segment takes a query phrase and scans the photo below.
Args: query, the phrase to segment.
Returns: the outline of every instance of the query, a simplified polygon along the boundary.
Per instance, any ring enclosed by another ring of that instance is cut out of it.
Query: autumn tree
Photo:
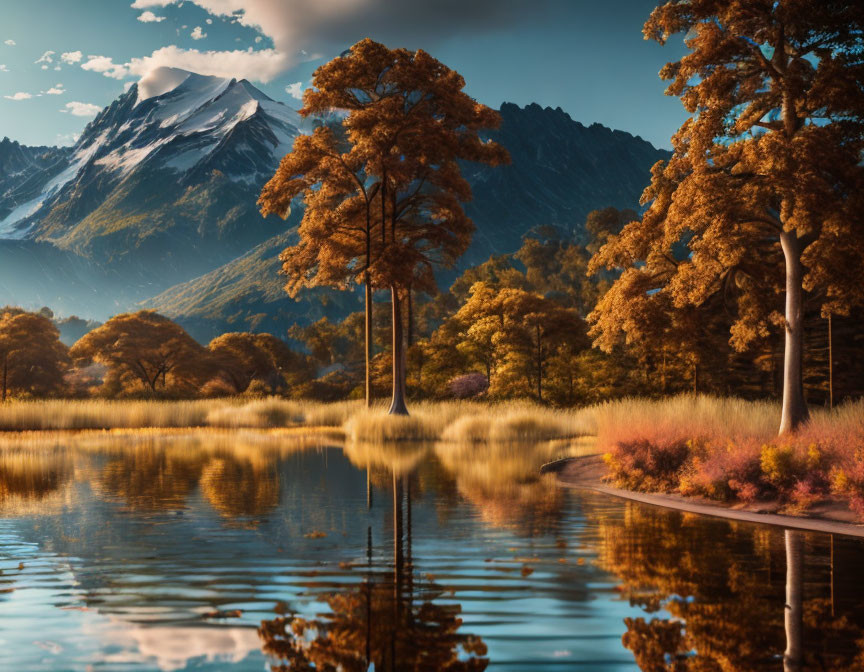
[[[105,382],[106,388],[116,385],[122,387],[138,382],[148,393],[155,394],[158,389],[167,390],[170,381],[177,386],[190,386],[201,379],[204,374],[202,370],[208,363],[205,350],[180,326],[169,319],[151,310],[143,310],[135,313],[126,313],[115,316],[99,327],[88,333],[71,347],[70,355],[79,362],[94,361],[107,366],[109,372]]]
[[[803,323],[805,293],[818,302],[824,314],[845,313],[864,298],[864,287],[857,276],[864,259],[864,168],[860,162],[864,145],[864,6],[844,1],[754,0],[746,3],[723,0],[700,0],[692,2],[668,1],[653,11],[644,28],[645,37],[664,43],[674,34],[685,33],[689,54],[663,68],[660,77],[671,81],[666,93],[680,97],[690,116],[673,138],[673,157],[652,167],[652,180],[641,201],[650,205],[640,220],[629,224],[596,254],[591,268],[625,269],[591,317],[596,344],[609,349],[626,325],[637,321],[646,294],[667,294],[675,308],[701,304],[720,291],[737,310],[730,342],[741,350],[767,333],[773,324],[781,327],[785,335],[783,400],[780,433],[793,430],[809,418],[802,385]],[[686,256],[676,257],[674,249],[685,244]],[[785,310],[779,307],[785,293]]]
[[[274,371],[279,378],[275,386],[280,387],[287,385],[290,389],[308,381],[314,376],[314,368],[308,357],[301,353],[294,350],[283,340],[269,333],[261,333],[254,336],[257,347],[267,354]]]
[[[320,126],[310,135],[301,135],[296,138],[291,152],[283,158],[275,174],[263,188],[258,203],[263,215],[276,214],[286,218],[290,212],[293,199],[301,196],[305,209],[298,231],[299,241],[280,255],[282,271],[289,279],[284,289],[294,298],[303,287],[326,286],[347,289],[352,281],[362,282],[364,287],[365,321],[366,404],[371,405],[372,309],[373,287],[372,268],[373,256],[381,252],[372,245],[378,239],[372,236],[379,219],[373,216],[373,204],[381,184],[370,180],[362,157],[356,148],[347,145],[343,134],[327,126]],[[325,110],[307,103],[299,112],[305,116]]]
[[[585,220],[585,230],[589,238],[586,248],[589,253],[596,254],[602,246],[608,242],[611,237],[618,235],[627,224],[639,218],[638,214],[632,209],[619,209],[611,207],[590,211]]]
[[[59,341],[59,332],[49,317],[41,313],[33,313],[7,306],[0,311],[0,378],[2,382],[2,401],[6,401],[9,392],[44,395],[58,392],[63,386],[64,376],[69,364],[68,349]]]
[[[495,164],[508,160],[506,153],[498,144],[481,139],[480,133],[501,123],[497,113],[464,94],[465,79],[422,50],[390,49],[367,38],[314,72],[313,87],[304,95],[304,114],[340,109],[348,112],[344,122],[353,153],[361,158],[364,174],[372,177],[377,185],[378,238],[381,252],[372,267],[373,283],[390,289],[391,305],[393,389],[390,413],[405,414],[405,366],[402,303],[410,287],[434,291],[433,267],[450,264],[468,247],[474,226],[460,205],[471,198],[470,187],[461,174],[460,159]]]
[[[253,380],[264,380],[276,373],[274,364],[268,353],[259,346],[255,334],[232,332],[215,337],[207,347],[222,378],[232,387],[235,393],[240,394],[246,391]]]

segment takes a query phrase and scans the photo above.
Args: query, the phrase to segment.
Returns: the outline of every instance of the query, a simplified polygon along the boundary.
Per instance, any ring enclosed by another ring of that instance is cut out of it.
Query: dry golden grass
[[[771,439],[777,432],[780,410],[776,403],[704,396],[684,395],[661,400],[631,398],[608,402],[581,409],[554,409],[527,402],[486,403],[465,401],[419,402],[412,404],[410,417],[388,416],[383,401],[368,409],[359,401],[327,403],[277,398],[247,400],[241,398],[186,401],[158,401],[58,400],[11,402],[0,405],[0,432],[63,430],[184,428],[257,429],[296,427],[324,427],[341,428],[349,440],[357,442],[418,441],[443,441],[463,443],[533,442],[596,436],[599,451],[621,442],[638,439],[687,438],[722,438],[729,441]],[[820,435],[842,432],[859,437],[864,429],[864,400],[832,410],[814,409],[810,424],[802,431]]]
[[[585,409],[584,413],[590,416],[594,425],[599,447],[604,450],[618,443],[644,439],[651,441],[655,440],[704,438],[709,439],[721,438],[729,441],[744,440],[767,440],[776,435],[780,419],[780,408],[778,403],[761,401],[747,401],[736,398],[721,398],[702,395],[682,395],[660,400],[629,398],[602,403]]]

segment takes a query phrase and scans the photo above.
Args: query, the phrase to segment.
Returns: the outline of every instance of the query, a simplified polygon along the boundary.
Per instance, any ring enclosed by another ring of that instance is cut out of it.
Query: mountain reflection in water
[[[19,670],[155,669],[320,670],[408,670],[561,669],[677,671],[864,670],[864,544],[845,538],[797,533],[670,512],[589,494],[559,490],[537,467],[565,451],[561,444],[353,444],[252,432],[200,433],[173,436],[91,435],[8,441],[0,448],[0,668]]]

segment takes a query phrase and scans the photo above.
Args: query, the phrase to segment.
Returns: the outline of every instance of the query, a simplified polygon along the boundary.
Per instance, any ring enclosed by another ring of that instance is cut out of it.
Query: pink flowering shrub
[[[481,373],[472,373],[458,376],[450,380],[448,384],[449,391],[452,396],[459,399],[466,399],[480,396],[488,390],[489,385],[487,377]]]
[[[675,492],[687,496],[699,496],[722,501],[752,502],[757,500],[778,499],[790,510],[802,511],[831,496],[847,500],[851,509],[864,521],[864,403],[859,402],[831,412],[816,411],[811,422],[793,434],[776,437],[765,433],[723,432],[719,422],[701,431],[695,422],[661,421],[655,424],[631,422],[621,424],[604,435],[609,479],[619,487],[643,491]]]

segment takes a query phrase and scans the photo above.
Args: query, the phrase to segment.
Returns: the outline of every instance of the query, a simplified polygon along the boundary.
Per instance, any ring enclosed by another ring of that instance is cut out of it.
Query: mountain
[[[670,155],[638,137],[597,124],[583,126],[560,109],[543,108],[535,104],[522,108],[506,102],[501,108],[502,126],[487,136],[505,146],[511,154],[511,164],[502,168],[464,164],[463,169],[471,184],[474,197],[465,208],[477,226],[471,246],[455,268],[439,272],[439,285],[446,286],[464,269],[488,259],[491,254],[512,253],[520,247],[524,234],[537,226],[552,224],[571,232],[577,240],[585,241],[584,220],[591,210],[609,206],[638,209],[640,194],[650,180],[650,166]],[[181,322],[197,338],[206,340],[227,330],[261,329],[281,333],[294,322],[333,314],[333,300],[341,307],[359,306],[356,296],[330,298],[330,303],[322,307],[305,294],[299,304],[284,294],[278,255],[291,238],[278,236],[211,273],[173,288],[143,303]]]
[[[132,87],[95,117],[72,148],[29,148],[4,139],[0,149],[0,301],[35,307],[47,304],[59,313],[99,319],[140,304],[157,308],[187,325],[202,340],[226,328],[282,330],[291,323],[325,315],[338,316],[356,305],[356,297],[321,291],[294,302],[283,295],[277,254],[290,242],[299,214],[286,221],[261,217],[256,208],[257,195],[299,133],[309,132],[317,122],[266,96],[246,80],[204,76],[163,67]],[[526,232],[537,225],[557,224],[580,238],[586,213],[601,206],[636,207],[653,163],[669,155],[637,137],[596,124],[585,127],[559,109],[503,104],[501,129],[488,134],[509,149],[513,164],[497,168],[464,166],[475,196],[466,209],[478,227],[471,248],[457,268],[440,274],[444,284],[463,268],[496,253],[514,252]]]
[[[51,182],[66,168],[69,152],[69,148],[47,147],[28,147],[4,137],[0,144],[0,221],[6,220],[15,221],[29,214],[34,205],[34,201],[40,194],[52,192]]]
[[[173,76],[176,86],[161,94],[143,98],[136,84],[100,113],[84,130],[78,142],[50,167],[51,179],[42,179],[42,189],[28,193],[29,200],[2,198],[0,205],[8,214],[0,221],[0,238],[42,241],[95,262],[108,272],[120,272],[130,280],[138,300],[213,269],[279,232],[284,224],[276,218],[265,220],[258,214],[255,202],[261,186],[290,147],[304,123],[295,111],[267,97],[247,81],[206,76],[163,68],[162,76]]]

